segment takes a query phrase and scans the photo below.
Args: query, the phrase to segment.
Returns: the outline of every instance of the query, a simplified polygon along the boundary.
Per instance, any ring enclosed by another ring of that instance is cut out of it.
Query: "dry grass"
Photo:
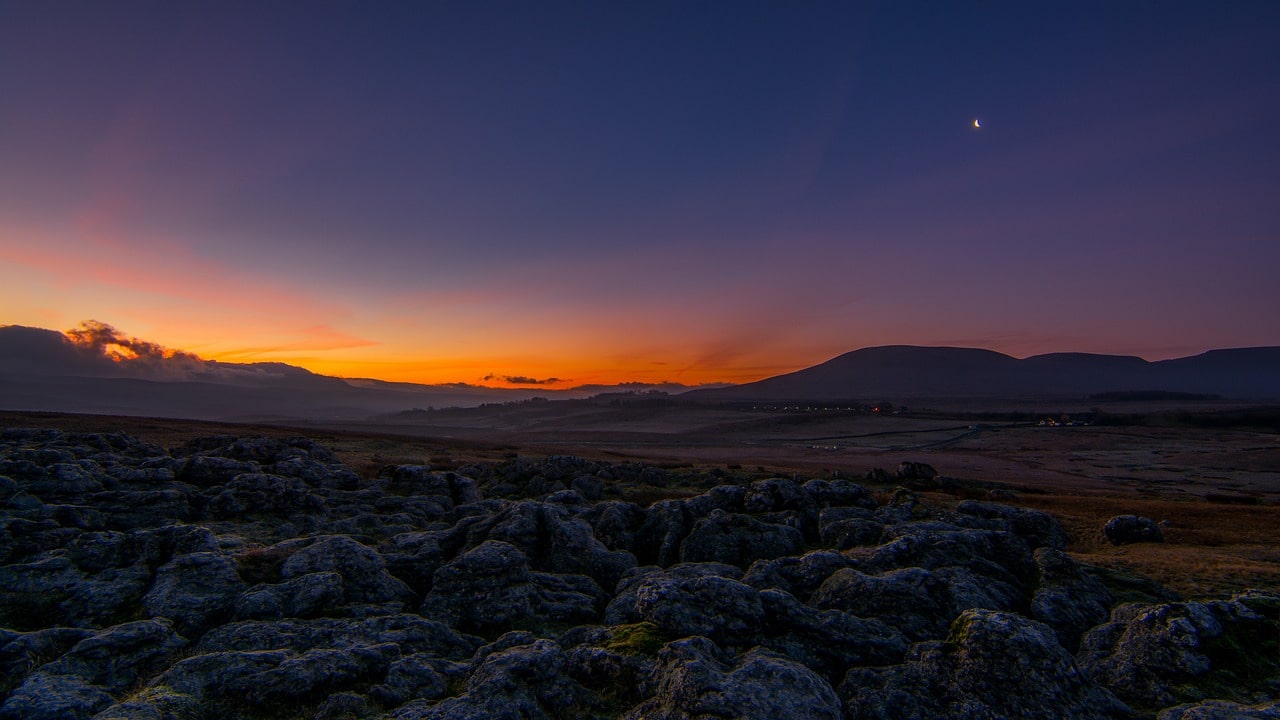
[[[1081,561],[1108,567],[1127,569],[1153,578],[1187,598],[1225,597],[1246,588],[1280,589],[1280,506],[1233,506],[1193,500],[1168,500],[1100,495],[1026,495],[1020,496],[1014,503],[1047,511],[1058,517],[1072,538],[1068,550]],[[1101,529],[1109,518],[1123,514],[1133,514],[1167,522],[1164,543],[1113,546],[1102,536]]]
[[[1227,548],[1207,548],[1183,545],[1155,544],[1129,546],[1113,553],[1074,554],[1079,561],[1105,567],[1129,570],[1152,578],[1187,599],[1212,599],[1227,598],[1239,592],[1253,588],[1280,592],[1280,561],[1273,557],[1252,559],[1248,555],[1263,555],[1259,546],[1235,546]]]

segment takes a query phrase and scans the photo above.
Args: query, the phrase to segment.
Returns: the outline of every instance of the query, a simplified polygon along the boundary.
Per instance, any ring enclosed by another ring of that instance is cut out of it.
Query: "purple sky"
[[[1222,347],[1280,343],[1280,3],[749,3],[313,3],[17,2],[0,5],[0,322],[66,329],[90,317],[168,346],[224,360],[281,360],[340,375],[480,383],[485,376],[557,377],[569,382],[748,380],[813,364],[855,347],[894,343],[980,346],[1018,355],[1061,350],[1131,353],[1155,359]]]

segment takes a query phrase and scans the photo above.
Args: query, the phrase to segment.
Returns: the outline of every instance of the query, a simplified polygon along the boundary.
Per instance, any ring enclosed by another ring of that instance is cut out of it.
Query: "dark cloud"
[[[501,379],[510,384],[527,385],[548,385],[563,382],[560,378],[553,377],[542,379],[538,379],[526,376],[503,376]]]
[[[481,381],[499,381],[516,385],[550,385],[568,381],[560,378],[553,377],[542,379],[519,375],[499,375],[494,373],[490,373],[483,377]]]

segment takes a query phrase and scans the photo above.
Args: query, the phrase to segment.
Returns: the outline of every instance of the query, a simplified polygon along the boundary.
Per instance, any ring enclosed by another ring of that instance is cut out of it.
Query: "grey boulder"
[[[489,540],[435,571],[432,587],[421,607],[421,614],[467,631],[490,631],[551,623],[583,623],[596,619],[608,595],[589,577],[536,572],[531,570],[528,557],[518,548],[508,543]]]
[[[188,635],[199,632],[229,616],[237,598],[244,589],[244,584],[237,573],[234,562],[225,556],[214,553],[202,552],[179,556],[159,568],[152,588],[142,599],[144,608],[154,617],[166,617],[173,621],[183,635]]]
[[[736,514],[717,509],[695,523],[690,533],[681,545],[679,555],[682,562],[714,562],[730,564],[745,568],[758,559],[769,559],[797,554],[803,551],[804,541],[800,531],[791,526],[764,522],[748,515]]]
[[[334,572],[341,576],[345,601],[353,603],[403,603],[413,596],[406,585],[387,571],[385,562],[377,552],[346,536],[334,535],[318,538],[315,542],[290,556],[281,567],[281,576],[286,579],[298,578],[313,573]]]
[[[917,644],[903,665],[880,668],[852,668],[840,687],[849,720],[990,720],[994,718],[1018,718],[1022,720],[1117,720],[1132,717],[1129,709],[1104,689],[1095,684],[1058,643],[1051,628],[1015,614],[971,609],[956,618],[945,641]]]
[[[530,644],[516,646],[489,654],[469,678],[461,695],[436,703],[416,701],[401,707],[391,715],[396,720],[555,720],[566,717],[580,717],[587,714],[580,711],[591,708],[593,701],[589,692],[566,673],[567,656],[557,644],[548,640],[538,640]]]
[[[1147,542],[1163,542],[1163,533],[1158,523],[1152,519],[1133,515],[1121,515],[1109,519],[1102,530],[1106,539],[1114,545],[1120,545]]]
[[[1193,602],[1152,605],[1122,605],[1112,610],[1111,621],[1086,633],[1077,656],[1081,664],[1104,686],[1132,705],[1151,710],[1203,699],[1198,687],[1213,686],[1219,699],[1242,700],[1268,690],[1268,680],[1280,674],[1280,656],[1277,645],[1280,623],[1254,610],[1244,600],[1197,603]]]
[[[842,720],[840,698],[823,679],[803,665],[758,648],[737,657],[723,651],[706,638],[694,637],[670,643],[660,652],[654,697],[635,707],[624,716],[625,720],[711,720],[715,718],[733,718],[741,720],[773,720],[777,718],[793,718],[797,720]]]
[[[661,632],[673,637],[705,636],[722,643],[733,644],[754,637],[762,627],[765,617],[759,591],[737,580],[742,572],[730,566],[711,563],[688,563],[667,569],[643,568],[620,583],[618,594],[605,610],[605,622],[611,625],[645,622],[652,623]]]

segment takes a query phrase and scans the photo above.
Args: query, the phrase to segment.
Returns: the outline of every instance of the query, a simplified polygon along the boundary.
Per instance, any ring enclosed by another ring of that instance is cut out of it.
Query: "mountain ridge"
[[[499,388],[461,383],[425,384],[329,376],[281,362],[237,363],[214,361],[117,334],[108,325],[94,325],[106,338],[91,345],[78,344],[61,331],[14,325],[0,326],[0,409],[159,416],[212,420],[306,419],[365,420],[380,414],[430,407],[472,407],[490,403],[520,402],[534,398],[575,399],[609,391],[659,389],[677,392],[688,387],[671,383],[552,389],[540,386]],[[130,354],[113,356],[116,347]]]
[[[492,403],[520,402],[534,398],[575,399],[602,393],[657,390],[692,401],[819,401],[965,397],[1081,397],[1100,393],[1132,391],[1208,394],[1241,399],[1280,399],[1280,346],[1217,349],[1187,357],[1153,362],[1134,356],[1070,352],[1047,353],[1019,359],[990,349],[947,346],[887,345],[849,351],[818,365],[742,385],[693,389],[675,383],[653,384],[586,385],[566,390],[537,387],[495,388],[457,383],[433,385],[328,376],[282,362],[232,363],[213,361],[118,334],[107,325],[96,325],[102,336],[95,344],[78,343],[59,331],[11,325],[0,327],[0,409],[145,415],[217,420],[296,419],[363,420],[384,414],[429,407],[472,407]]]
[[[992,350],[946,346],[889,345],[854,350],[805,369],[729,388],[698,390],[683,394],[687,398],[705,400],[749,400],[756,401],[865,399],[895,397],[961,397],[1080,396],[1119,391],[1160,391],[1208,394],[1245,399],[1280,399],[1280,346],[1217,349],[1186,357],[1151,362],[1136,356],[1067,352],[1042,354],[1020,359]]]

